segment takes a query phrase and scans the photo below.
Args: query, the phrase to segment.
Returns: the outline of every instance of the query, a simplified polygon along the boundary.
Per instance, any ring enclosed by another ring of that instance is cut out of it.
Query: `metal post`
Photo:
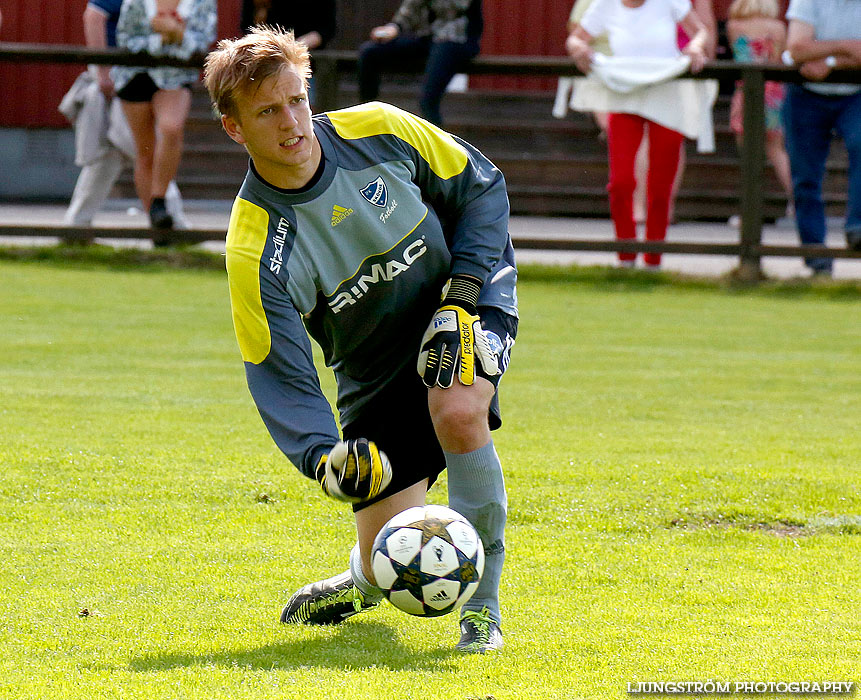
[[[741,157],[742,181],[740,242],[742,249],[740,257],[738,275],[742,281],[755,282],[761,278],[760,255],[756,250],[762,243],[763,203],[763,184],[765,153],[764,77],[762,71],[752,68],[743,68],[742,72],[744,101],[743,142]]]

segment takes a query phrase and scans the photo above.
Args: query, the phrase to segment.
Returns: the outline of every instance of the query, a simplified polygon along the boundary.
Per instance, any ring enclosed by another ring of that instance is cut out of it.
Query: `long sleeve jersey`
[[[440,302],[442,286],[453,273],[467,274],[484,281],[479,303],[516,315],[516,271],[508,227],[508,200],[502,173],[474,147],[415,116],[380,102],[314,116],[312,124],[322,152],[322,171],[318,179],[302,192],[280,190],[264,182],[251,168],[234,203],[227,236],[226,261],[234,325],[251,394],[274,441],[296,467],[311,478],[318,460],[339,438],[332,409],[321,390],[308,335],[318,342],[338,384],[337,408],[344,426],[406,365],[415,365],[422,335]]]

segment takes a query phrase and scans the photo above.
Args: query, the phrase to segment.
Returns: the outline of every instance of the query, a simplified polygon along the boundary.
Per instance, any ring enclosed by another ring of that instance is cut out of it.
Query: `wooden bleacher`
[[[563,120],[552,117],[553,93],[471,91],[447,94],[442,107],[447,129],[477,146],[500,167],[506,177],[512,209],[514,214],[603,217],[609,216],[606,191],[607,173],[606,144],[599,139],[599,133],[589,115],[570,113]],[[738,212],[741,185],[738,149],[729,128],[729,96],[721,95],[715,109],[716,153],[697,155],[694,142],[687,142],[688,163],[677,203],[677,218],[691,220],[724,220]],[[187,125],[185,149],[177,180],[186,199],[233,199],[248,165],[244,150],[227,138],[211,111],[205,93],[199,87],[195,92],[191,116]],[[842,143],[836,144],[829,159],[825,190],[830,215],[841,216],[845,209],[848,186],[848,158]],[[773,172],[766,166],[764,214],[768,220],[782,216],[786,201]],[[380,98],[418,113],[417,89],[408,83],[385,84]],[[131,173],[125,173],[117,187],[115,196],[134,198]],[[345,81],[339,98],[342,106],[358,101],[354,85]]]

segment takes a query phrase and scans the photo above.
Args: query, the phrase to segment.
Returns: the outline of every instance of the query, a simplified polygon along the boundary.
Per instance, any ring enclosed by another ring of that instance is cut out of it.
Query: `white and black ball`
[[[416,616],[440,616],[459,608],[475,593],[483,574],[485,559],[484,548],[476,530],[466,518],[448,507],[437,505],[427,505],[408,509],[391,518],[376,536],[372,552],[372,568],[378,585],[391,603],[403,611]]]

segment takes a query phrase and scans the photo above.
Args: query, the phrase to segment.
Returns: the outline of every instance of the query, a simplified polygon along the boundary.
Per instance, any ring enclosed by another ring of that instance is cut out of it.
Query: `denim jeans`
[[[470,39],[466,43],[444,42],[433,42],[430,37],[397,36],[394,40],[382,43],[366,42],[360,48],[358,71],[360,97],[363,101],[376,100],[380,85],[380,73],[384,71],[413,70],[425,69],[420,101],[422,116],[438,126],[442,125],[440,104],[448,83],[467,61],[479,54],[479,43]]]
[[[843,138],[849,154],[849,186],[846,231],[851,235],[861,231],[861,92],[846,96],[828,96],[812,92],[799,85],[789,84],[783,108],[783,117],[787,149],[790,158],[797,228],[803,245],[824,244],[826,234],[826,219],[822,191],[822,185],[833,132],[837,132]],[[815,270],[828,271],[832,268],[832,258],[805,258],[806,265]]]

